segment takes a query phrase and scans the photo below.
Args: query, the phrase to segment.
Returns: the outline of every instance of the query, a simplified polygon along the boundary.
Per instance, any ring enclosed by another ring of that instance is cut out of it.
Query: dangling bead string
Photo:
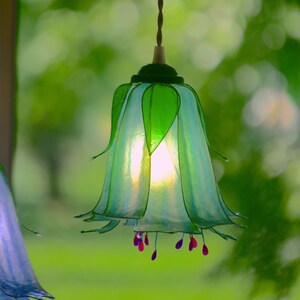
[[[157,37],[156,38],[157,42],[157,46],[161,46],[162,44],[162,34],[163,18],[163,0],[158,0],[158,5],[159,11],[157,23],[158,25]]]
[[[143,234],[143,232],[136,232],[134,237],[133,244],[135,246],[139,248],[137,249],[141,252],[145,251],[144,250]]]
[[[142,238],[142,234],[138,232],[136,232],[134,236],[134,238],[133,242],[134,246],[138,246],[141,241],[143,240]]]
[[[164,64],[166,63],[165,56],[164,48],[162,45],[162,41],[163,37],[162,32],[163,20],[164,22],[163,13],[163,0],[158,0],[158,5],[159,11],[158,18],[157,22],[158,26],[157,36],[156,37],[157,45],[154,50],[153,63],[154,64]]]
[[[179,250],[180,249],[182,248],[184,236],[184,233],[182,233],[182,236],[180,240],[176,243],[175,248]]]
[[[138,241],[138,250],[141,252],[145,251],[144,250],[143,234],[143,233],[144,232],[140,232],[139,234]]]
[[[201,230],[202,234],[203,243],[202,250],[202,254],[205,256],[207,256],[209,252],[208,248],[205,243],[204,233],[203,230]]]
[[[154,249],[155,249],[151,257],[151,260],[154,261],[156,259],[157,255],[157,246],[158,232],[156,232],[155,240]]]

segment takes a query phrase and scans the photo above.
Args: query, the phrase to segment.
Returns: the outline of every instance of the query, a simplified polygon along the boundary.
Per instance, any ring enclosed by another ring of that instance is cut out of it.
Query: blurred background
[[[17,144],[14,163],[13,183],[19,216],[24,224],[42,233],[43,238],[24,231],[26,245],[37,276],[44,287],[59,300],[92,299],[127,299],[131,298],[156,299],[300,299],[300,157],[299,120],[300,90],[300,1],[292,0],[214,0],[165,0],[163,32],[168,64],[172,65],[199,94],[206,118],[208,135],[212,145],[229,158],[227,164],[212,152],[214,169],[222,193],[229,207],[248,217],[246,230],[225,228],[238,238],[237,242],[227,242],[212,234],[207,234],[207,241],[210,251],[209,257],[203,257],[198,249],[191,253],[186,249],[177,252],[174,246],[179,237],[175,235],[165,235],[160,237],[158,258],[154,263],[150,259],[153,248],[139,254],[132,245],[133,232],[129,229],[121,227],[105,235],[81,234],[82,229],[96,228],[99,224],[87,224],[72,217],[93,208],[100,195],[106,167],[107,155],[92,161],[91,157],[105,148],[110,135],[110,113],[113,93],[118,85],[129,82],[131,75],[136,74],[141,66],[151,62],[156,33],[157,1],[153,0],[20,0],[17,68],[18,72],[17,113]]]

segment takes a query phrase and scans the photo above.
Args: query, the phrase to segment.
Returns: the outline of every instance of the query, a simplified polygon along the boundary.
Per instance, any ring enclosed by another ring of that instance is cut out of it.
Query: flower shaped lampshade
[[[19,227],[16,214],[14,208],[10,191],[2,168],[0,165],[0,299],[5,300],[10,300],[17,299],[22,300],[29,299],[29,297],[36,299],[43,299],[44,297],[53,299],[53,296],[46,292],[39,284],[34,274],[27,254],[22,236]]]
[[[142,68],[140,72],[132,77],[131,83],[122,85],[116,90],[113,101],[111,138],[108,146],[100,155],[109,151],[109,156],[106,175],[102,194],[98,203],[92,211],[80,217],[86,217],[86,221],[109,221],[103,228],[84,232],[93,232],[103,233],[115,228],[121,221],[126,225],[132,225],[134,230],[134,244],[142,251],[145,245],[149,244],[148,233],[155,232],[156,240],[158,232],[173,233],[183,233],[176,245],[177,250],[182,247],[184,234],[188,234],[190,239],[189,246],[190,251],[198,246],[194,235],[201,235],[203,240],[202,254],[207,255],[208,249],[204,240],[204,230],[209,230],[218,234],[225,239],[235,239],[229,235],[221,233],[215,229],[216,226],[228,224],[236,225],[232,220],[236,215],[227,207],[223,200],[216,183],[209,153],[202,108],[196,92],[179,77],[173,68],[165,64],[150,64]],[[157,257],[156,241],[152,260]]]

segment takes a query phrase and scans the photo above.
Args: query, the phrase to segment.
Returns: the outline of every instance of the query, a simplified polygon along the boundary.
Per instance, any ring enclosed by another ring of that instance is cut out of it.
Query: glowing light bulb
[[[176,170],[175,170],[172,158],[172,151],[171,146],[172,148],[173,144],[169,144],[169,146],[164,140],[153,153],[151,157],[151,184],[157,185],[163,183],[167,183],[173,180],[176,174]]]
[[[131,159],[130,172],[132,181],[134,184],[138,184],[140,176],[141,170],[141,165],[144,153],[144,147],[145,147],[144,143],[145,143],[143,139],[142,138],[138,138],[135,142],[132,149],[131,155]]]
[[[173,144],[163,141],[153,153],[151,156],[151,184],[157,185],[163,183],[167,183],[173,180],[175,176],[176,172],[173,162],[172,155],[172,150]],[[132,149],[131,156],[131,161],[130,172],[133,183],[138,183],[139,181],[141,170],[141,165],[143,158],[144,152],[145,142],[142,138],[138,138],[135,142]]]

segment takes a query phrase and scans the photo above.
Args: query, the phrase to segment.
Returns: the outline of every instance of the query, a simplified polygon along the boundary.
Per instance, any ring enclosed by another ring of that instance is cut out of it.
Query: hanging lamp
[[[158,18],[157,47],[155,47],[153,62],[141,68],[137,75],[133,75],[130,83],[119,86],[113,97],[111,135],[109,144],[105,150],[96,157],[109,152],[107,170],[101,197],[95,208],[91,211],[77,217],[83,217],[87,221],[107,221],[106,225],[99,229],[88,230],[82,232],[91,232],[104,233],[114,229],[120,222],[126,225],[133,226],[134,234],[133,243],[140,251],[144,251],[144,245],[149,245],[148,233],[154,233],[154,251],[152,255],[152,260],[156,260],[158,233],[181,233],[178,241],[175,245],[176,249],[181,249],[185,235],[189,236],[189,251],[197,247],[196,235],[200,235],[203,241],[202,250],[203,255],[207,255],[208,251],[204,237],[204,231],[209,230],[219,235],[226,240],[235,238],[216,230],[215,226],[228,224],[240,226],[232,221],[232,217],[238,217],[225,204],[216,183],[210,158],[202,108],[197,94],[172,67],[166,64],[164,50],[162,45],[163,5],[163,0],[158,0],[159,13]]]
[[[16,299],[25,300],[30,298],[39,299],[49,298],[54,299],[52,295],[48,293],[42,288],[37,280],[33,271],[27,254],[15,211],[12,197],[5,173],[2,166],[0,164],[0,299],[5,300],[11,300]]]

